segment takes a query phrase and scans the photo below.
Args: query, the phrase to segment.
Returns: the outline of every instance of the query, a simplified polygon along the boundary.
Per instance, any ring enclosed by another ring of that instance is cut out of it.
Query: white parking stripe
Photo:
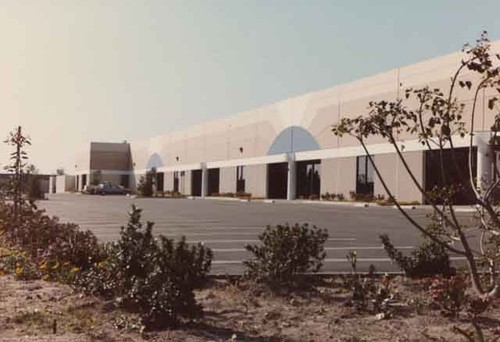
[[[244,240],[246,239],[239,240],[241,239],[235,240],[188,240],[189,243],[257,243],[260,241],[258,240]],[[326,241],[354,241],[357,239],[353,238],[330,238]]]
[[[325,251],[346,250],[354,250],[352,251],[361,250],[382,250],[385,248],[381,246],[367,246],[359,247],[361,246],[356,246],[354,247],[325,247],[324,249]],[[220,248],[212,248],[210,249],[214,252],[222,253],[227,252],[245,252],[246,250],[247,249],[241,248],[226,248],[228,249]],[[401,249],[405,249],[409,250],[411,249],[415,249],[415,247],[413,246],[397,246],[394,248]]]
[[[388,258],[359,258],[358,257],[357,262],[392,262],[392,260]],[[224,264],[242,264],[242,260],[215,260],[211,263],[215,265]],[[346,258],[329,258],[324,260],[324,262],[329,263],[347,263],[347,262]],[[464,257],[450,257],[450,260],[455,261],[462,261],[467,259]]]

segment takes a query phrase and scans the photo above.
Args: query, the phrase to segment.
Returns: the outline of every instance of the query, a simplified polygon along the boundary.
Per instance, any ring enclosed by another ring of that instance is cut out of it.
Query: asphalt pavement
[[[137,198],[122,196],[98,196],[74,194],[51,194],[48,201],[42,201],[38,204],[52,215],[58,216],[62,222],[71,222],[79,224],[81,228],[92,230],[101,241],[111,241],[119,238],[120,227],[126,224],[131,205],[135,204],[143,210],[143,220],[155,222],[154,233],[176,238],[186,235],[188,242],[202,242],[214,251],[212,274],[240,274],[243,270],[242,260],[248,259],[251,255],[244,249],[245,244],[258,244],[258,235],[268,225],[304,223],[327,229],[329,238],[325,245],[327,255],[322,272],[350,272],[350,266],[345,257],[351,251],[357,251],[358,269],[362,271],[367,270],[370,264],[375,265],[378,271],[389,272],[398,270],[387,257],[381,246],[379,235],[385,233],[389,235],[396,246],[407,252],[411,251],[420,242],[420,235],[396,209],[389,207],[355,205],[351,203],[305,203],[301,201],[288,202],[284,201],[251,201],[247,202],[210,199],[183,199]],[[427,215],[430,211],[424,207],[407,210],[416,221],[424,224],[427,220]]]

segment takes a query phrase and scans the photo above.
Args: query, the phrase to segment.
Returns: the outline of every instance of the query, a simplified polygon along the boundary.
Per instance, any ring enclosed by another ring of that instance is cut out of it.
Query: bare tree
[[[370,102],[367,114],[353,118],[343,118],[332,128],[335,135],[342,136],[347,133],[357,139],[373,166],[374,170],[387,194],[405,218],[426,237],[442,246],[449,252],[456,253],[466,259],[475,292],[482,301],[488,301],[500,295],[500,278],[498,274],[500,257],[500,227],[499,210],[494,199],[494,194],[500,183],[500,172],[494,162],[487,165],[494,171],[494,180],[478,175],[476,180],[473,175],[475,149],[486,148],[478,145],[477,134],[474,129],[481,94],[490,90],[500,93],[500,69],[498,65],[500,54],[492,55],[487,33],[484,31],[474,46],[465,45],[462,50],[463,58],[460,65],[452,76],[450,86],[446,91],[431,88],[427,86],[419,89],[405,89],[404,98],[391,101]],[[383,137],[390,143],[415,187],[420,191],[425,202],[433,208],[432,224],[424,226],[417,222],[404,210],[391,190],[369,152],[368,139],[374,136]],[[431,191],[427,191],[417,178],[405,158],[403,141],[398,138],[402,132],[417,138],[425,149],[437,156],[442,187],[436,187]],[[455,197],[457,193],[467,187],[471,189],[473,201],[476,206],[476,213],[473,225],[457,216]],[[500,112],[497,106],[498,98],[494,96],[488,100],[488,109],[494,112],[494,124],[491,128],[487,145],[490,154],[495,152],[500,140],[498,134],[500,130]],[[460,139],[468,139],[468,164],[465,168],[459,163],[456,142]],[[473,99],[470,111],[465,115],[465,105],[459,101],[456,94],[458,86],[471,94]],[[459,184],[450,180],[447,176],[447,168],[453,168],[460,180]],[[417,106],[410,108],[406,105],[411,101]],[[451,155],[451,165],[445,155]],[[484,271],[488,276],[486,280],[482,276]]]

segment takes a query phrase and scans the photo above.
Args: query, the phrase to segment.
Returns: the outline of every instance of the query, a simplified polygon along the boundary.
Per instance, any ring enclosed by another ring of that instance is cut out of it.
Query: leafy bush
[[[16,222],[13,205],[4,203],[0,207],[0,228],[5,236],[3,243],[4,247],[8,248],[11,261],[13,256],[23,255],[21,259],[17,257],[16,265],[22,265],[13,269],[11,266],[11,272],[16,274],[16,277],[28,275],[30,279],[41,278],[48,280],[70,281],[75,272],[69,272],[75,269],[88,269],[93,263],[98,262],[104,258],[103,248],[91,231],[81,231],[77,225],[60,223],[57,218],[46,215],[44,211],[38,210],[33,206],[22,205],[20,214],[21,220]]]
[[[246,277],[256,281],[266,283],[272,287],[287,285],[291,285],[296,279],[296,275],[308,272],[318,272],[322,266],[322,262],[326,256],[324,249],[324,244],[328,238],[328,234],[326,230],[317,228],[316,226],[311,227],[307,224],[300,225],[296,224],[292,226],[285,224],[286,225],[267,226],[264,232],[258,236],[262,245],[249,245],[245,246],[246,250],[252,253],[255,259],[244,261],[246,268]]]
[[[425,240],[416,250],[412,251],[411,255],[406,256],[394,246],[387,235],[385,234],[379,236],[386,252],[390,259],[397,263],[401,270],[405,272],[405,274],[411,277],[423,277],[435,275],[450,275],[454,273],[454,269],[451,267],[448,253],[444,247],[436,242],[429,240]]]
[[[193,245],[188,245],[184,237],[180,241],[176,242],[163,236],[155,238],[152,233],[153,223],[149,222],[144,226],[141,222],[141,210],[132,205],[132,210],[129,214],[129,221],[126,227],[122,227],[120,241],[107,245],[108,258],[97,264],[87,272],[83,272],[76,278],[76,285],[89,292],[117,299],[123,307],[138,310],[142,315],[142,322],[147,329],[155,329],[175,325],[181,317],[193,318],[201,315],[201,306],[196,302],[193,289],[201,287],[210,268],[213,255],[211,250],[199,244]]]
[[[141,176],[139,182],[137,189],[140,195],[144,197],[151,197],[153,194],[153,173],[150,171],[148,171],[145,176]]]

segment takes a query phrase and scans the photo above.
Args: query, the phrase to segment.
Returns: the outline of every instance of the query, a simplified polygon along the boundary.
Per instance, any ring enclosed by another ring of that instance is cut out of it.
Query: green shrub
[[[151,171],[147,171],[146,176],[141,176],[139,182],[138,186],[137,184],[137,189],[140,195],[144,197],[152,197],[153,195],[153,174]]]
[[[387,235],[383,233],[380,238],[384,248],[389,258],[395,262],[405,274],[411,277],[425,277],[435,275],[451,275],[454,271],[450,264],[449,256],[444,247],[436,242],[427,239],[423,241],[417,249],[413,251],[409,256],[406,256],[394,246]]]
[[[143,325],[148,329],[155,329],[176,325],[181,317],[192,318],[201,316],[201,306],[196,302],[193,290],[202,286],[210,267],[213,256],[211,250],[199,244],[193,245],[188,245],[184,237],[180,241],[176,242],[163,236],[155,238],[152,233],[153,223],[149,222],[144,226],[141,222],[141,210],[132,205],[132,210],[129,215],[129,221],[126,227],[122,227],[120,241],[107,245],[108,258],[97,264],[87,272],[83,272],[76,279],[77,286],[91,293],[117,299],[123,307],[137,310],[141,313]]]
[[[19,263],[26,266],[18,267],[20,273],[29,273],[31,278],[41,278],[51,280],[70,281],[70,270],[77,268],[82,270],[90,268],[95,262],[99,262],[105,257],[102,246],[92,232],[80,230],[78,226],[73,224],[61,224],[57,218],[46,215],[44,211],[36,209],[32,206],[21,206],[21,220],[16,223],[13,205],[3,203],[0,207],[0,228],[5,234],[4,244],[10,251],[17,251],[24,256],[24,260],[20,260]],[[34,272],[28,271],[34,268]]]
[[[245,246],[246,250],[253,254],[254,259],[245,261],[246,270],[245,274],[247,278],[260,282],[266,283],[272,287],[288,285],[292,285],[296,279],[297,275],[309,272],[318,272],[322,266],[322,262],[326,256],[324,249],[324,244],[328,238],[328,234],[326,230],[317,228],[316,226],[311,227],[307,224],[300,225],[296,224],[292,226],[285,224],[286,225],[267,226],[264,232],[258,236],[262,245],[249,245]]]

